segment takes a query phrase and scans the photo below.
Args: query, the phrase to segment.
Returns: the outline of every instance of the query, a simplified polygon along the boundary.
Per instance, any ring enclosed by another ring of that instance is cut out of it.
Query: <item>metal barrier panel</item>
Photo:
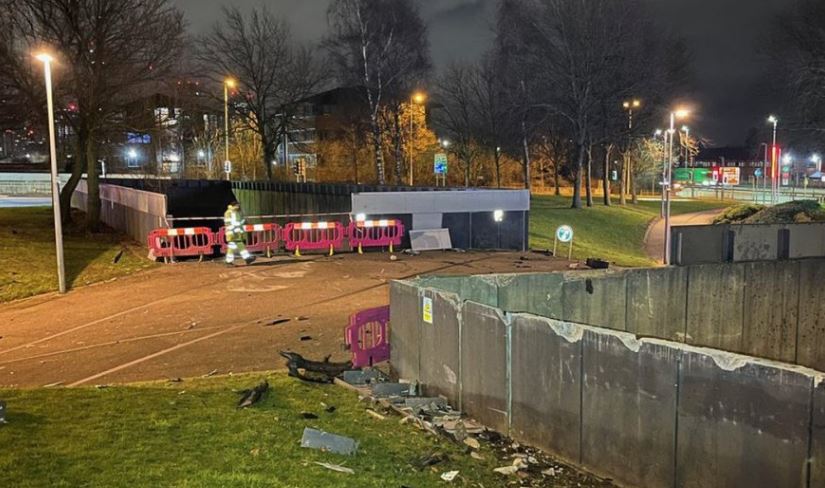
[[[357,222],[352,222],[348,229],[349,243],[352,248],[373,247],[381,247],[400,246],[404,235],[404,226],[401,220],[384,220]]]
[[[197,256],[208,256],[213,254],[213,247],[215,243],[214,235],[210,229],[205,227],[196,228],[156,229],[149,233],[147,244],[150,250],[150,255],[156,258],[160,257],[167,258]]]
[[[284,227],[283,236],[285,247],[288,251],[305,250],[316,250],[339,249],[343,248],[343,243],[345,227],[339,222],[319,222],[317,223],[289,223]]]
[[[276,224],[256,224],[244,226],[247,251],[254,253],[264,253],[268,256],[276,252],[280,249],[281,235],[281,228]],[[225,253],[227,248],[227,244],[225,236],[225,227],[222,227],[215,235],[215,243],[220,246],[221,253]]]
[[[384,306],[361,311],[352,315],[348,326],[345,332],[345,340],[352,353],[352,362],[354,367],[358,368],[370,366],[388,360],[390,356],[390,351],[388,339],[388,326],[390,318],[390,306]]]

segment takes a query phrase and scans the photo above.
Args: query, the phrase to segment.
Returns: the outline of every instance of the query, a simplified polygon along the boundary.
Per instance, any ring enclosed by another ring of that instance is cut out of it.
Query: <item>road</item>
[[[652,259],[663,264],[664,258],[665,223],[663,218],[658,218],[649,225],[645,238],[645,250],[647,255]],[[699,225],[710,224],[716,216],[720,214],[721,209],[716,209],[699,212],[684,214],[670,217],[672,226],[687,225]]]
[[[0,208],[29,207],[36,207],[51,206],[51,197],[8,197],[0,195]]]
[[[482,274],[494,272],[535,272],[568,269],[568,262],[530,253],[474,253],[436,252],[413,256],[401,254],[392,262],[386,253],[293,259],[285,257],[247,267],[227,268],[217,262],[191,262],[164,266],[114,281],[77,289],[64,296],[52,294],[0,305],[0,386],[18,387],[55,385],[74,386],[198,376],[214,372],[222,373],[281,369],[284,364],[277,351],[290,349],[317,360],[331,354],[334,360],[349,357],[342,347],[343,331],[352,312],[388,303],[388,280],[427,274]],[[290,319],[283,324],[271,324],[279,319]]]

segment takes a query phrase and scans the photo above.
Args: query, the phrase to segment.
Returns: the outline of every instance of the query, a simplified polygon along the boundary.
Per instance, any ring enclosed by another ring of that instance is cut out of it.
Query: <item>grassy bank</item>
[[[659,216],[661,203],[654,201],[643,201],[636,205],[606,207],[598,199],[594,207],[578,210],[570,209],[570,197],[536,196],[532,198],[530,230],[530,247],[546,249],[553,247],[553,237],[556,227],[565,224],[572,225],[575,233],[573,252],[574,258],[583,259],[590,257],[599,257],[623,266],[647,266],[654,263],[645,254],[643,246],[645,233],[650,222]],[[672,205],[672,213],[676,215],[726,207],[726,204],[713,201],[674,201]],[[566,253],[567,248],[565,244],[561,249]]]
[[[487,447],[482,447],[483,461],[472,458],[454,443],[422,433],[409,425],[401,425],[396,415],[377,420],[366,413],[366,404],[358,400],[356,394],[334,385],[310,385],[278,373],[265,373],[107,388],[49,389],[0,391],[0,397],[8,401],[8,424],[0,427],[0,443],[7,447],[0,459],[0,486],[18,487],[65,486],[122,487],[140,486],[233,487],[419,487],[442,486],[441,473],[458,469],[457,486],[502,486],[515,478],[505,478],[491,470],[499,465]],[[360,442],[358,454],[350,457],[299,447],[304,426],[355,438]],[[261,402],[245,410],[235,409],[239,396],[233,391],[252,387],[266,377],[271,389]],[[420,470],[412,464],[436,451],[447,455],[447,461]],[[558,486],[593,486],[582,477],[565,469],[569,476],[559,476]],[[330,471],[314,462],[341,464],[355,471],[354,475]],[[304,419],[302,412],[315,413],[318,419]],[[326,412],[328,406],[336,407],[333,412]]]
[[[0,302],[8,301],[57,290],[56,264],[52,212],[50,208],[0,208]],[[152,265],[136,247],[124,243],[121,237],[110,233],[90,235],[69,227],[64,233],[64,241],[67,282],[71,288],[129,274]],[[118,262],[113,262],[120,251],[124,251]]]

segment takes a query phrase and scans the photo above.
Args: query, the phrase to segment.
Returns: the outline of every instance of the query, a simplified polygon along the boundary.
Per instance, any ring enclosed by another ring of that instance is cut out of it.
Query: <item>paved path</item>
[[[278,350],[292,350],[317,360],[331,354],[334,361],[349,357],[342,347],[344,328],[352,312],[388,303],[388,280],[427,274],[484,274],[494,272],[535,272],[568,269],[568,262],[530,253],[474,253],[435,252],[412,256],[399,253],[397,261],[391,261],[386,253],[300,258],[282,257],[247,267],[227,268],[218,262],[187,262],[163,267],[106,283],[80,288],[62,296],[51,294],[0,305],[0,387],[42,386],[49,385],[74,386],[198,376],[214,372],[223,373],[280,369],[284,366]]]
[[[648,256],[660,263],[663,263],[664,247],[664,237],[665,223],[663,218],[657,218],[649,225],[645,239],[645,249]],[[697,225],[710,224],[716,216],[721,213],[724,209],[715,209],[705,211],[672,216],[671,221],[671,226],[688,225]]]

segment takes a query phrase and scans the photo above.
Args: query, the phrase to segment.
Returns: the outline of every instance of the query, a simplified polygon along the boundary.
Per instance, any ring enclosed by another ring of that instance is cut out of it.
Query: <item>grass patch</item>
[[[0,461],[0,486],[30,487],[89,486],[112,487],[151,486],[178,487],[418,487],[441,486],[440,473],[459,469],[462,478],[454,483],[460,486],[501,486],[506,480],[491,470],[498,466],[487,447],[481,447],[485,461],[475,460],[448,441],[423,434],[409,425],[400,425],[398,416],[377,420],[365,414],[365,404],[358,401],[355,394],[338,386],[305,384],[278,372],[191,380],[175,384],[165,382],[122,387],[62,389],[0,390],[0,398],[7,399],[9,424],[0,427],[0,445],[5,446]],[[352,437],[360,442],[358,455],[350,457],[301,448],[299,442],[305,426]],[[246,410],[235,409],[239,396],[232,391],[253,387],[265,377],[271,389],[260,403]],[[410,463],[435,451],[449,455],[449,460],[431,469],[415,470]],[[344,465],[356,471],[354,475],[332,472],[312,462],[316,461]],[[299,414],[304,411],[318,414],[318,420],[304,420]],[[323,404],[337,406],[333,413],[325,413]]]
[[[57,290],[57,277],[52,212],[50,207],[30,208],[0,208],[0,290],[0,303]],[[70,227],[64,230],[64,247],[67,281],[68,287],[75,287],[130,274],[153,265],[139,254],[143,252],[123,240],[121,236],[111,233],[103,233],[91,235]],[[116,265],[113,260],[122,249],[124,254]]]
[[[555,230],[559,225],[568,224],[573,227],[575,232],[573,255],[575,259],[585,259],[589,257],[599,257],[623,266],[649,266],[655,263],[646,256],[643,246],[645,233],[650,222],[660,215],[660,201],[643,201],[636,205],[605,207],[600,199],[594,203],[594,207],[578,210],[570,209],[570,197],[542,196],[533,196],[531,204],[530,227],[530,244],[533,248],[552,249]],[[720,201],[673,201],[671,205],[673,215],[696,212],[725,207]],[[558,253],[567,252],[567,245],[563,245]]]

